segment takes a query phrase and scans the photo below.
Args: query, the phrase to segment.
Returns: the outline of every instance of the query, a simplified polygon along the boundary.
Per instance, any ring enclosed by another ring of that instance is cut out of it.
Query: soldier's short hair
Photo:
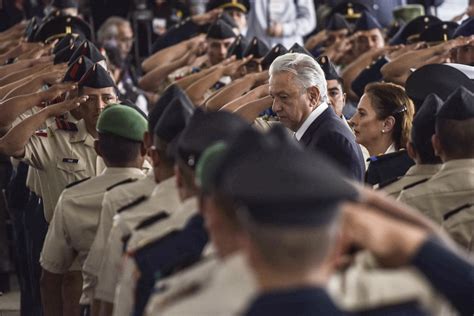
[[[436,122],[436,134],[442,147],[446,154],[451,159],[463,159],[474,158],[474,148],[473,144],[474,136],[474,119],[458,120],[439,118]]]
[[[316,227],[312,226],[304,227],[291,227],[257,224],[249,218],[239,216],[243,228],[247,233],[253,245],[258,251],[265,263],[280,271],[289,273],[299,271],[311,269],[320,266],[329,255],[335,244],[340,225],[338,218],[322,226]]]
[[[135,141],[127,139],[126,138],[107,133],[99,133],[99,145],[101,152],[101,156],[108,161],[114,165],[122,165],[134,161],[140,154],[142,142]]]

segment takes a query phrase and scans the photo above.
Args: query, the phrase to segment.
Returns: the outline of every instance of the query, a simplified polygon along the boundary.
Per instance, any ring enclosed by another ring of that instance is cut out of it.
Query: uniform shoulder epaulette
[[[402,178],[400,177],[395,177],[395,178],[385,181],[379,184],[377,189],[381,189],[388,186],[389,185],[396,182]]]
[[[466,204],[461,206],[453,210],[449,211],[443,216],[444,220],[445,221],[449,219],[451,217],[464,210],[465,209],[472,207],[474,204],[470,204],[468,203]]]
[[[139,179],[137,178],[130,178],[123,180],[110,186],[106,188],[106,191],[109,191],[116,187],[117,187],[124,184],[136,182]]]
[[[71,122],[65,120],[61,118],[56,118],[55,122],[58,129],[61,130],[67,131],[74,132],[78,131],[77,125]]]
[[[142,196],[140,197],[128,204],[122,207],[117,210],[117,213],[121,213],[143,202],[149,198],[146,196]]]
[[[169,215],[167,212],[163,211],[160,212],[149,217],[144,220],[138,224],[135,228],[135,230],[140,230],[150,226],[153,224],[169,217]]]
[[[67,187],[64,188],[70,188],[79,184],[85,181],[90,179],[92,177],[86,177],[88,178],[81,179],[73,182],[65,186]]]
[[[404,187],[403,186],[403,190],[406,190],[414,187],[420,184],[427,182],[430,179],[428,178],[424,179],[423,179],[410,184]]]

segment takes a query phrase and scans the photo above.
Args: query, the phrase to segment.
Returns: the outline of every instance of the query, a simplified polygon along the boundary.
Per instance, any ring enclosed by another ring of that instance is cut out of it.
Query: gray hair
[[[302,87],[306,89],[314,86],[319,90],[321,101],[327,101],[327,85],[324,73],[319,64],[311,57],[305,54],[295,53],[287,53],[287,54],[277,57],[271,65],[269,70],[270,76],[280,72],[286,71],[295,75],[295,77]]]
[[[107,40],[114,39],[118,34],[118,27],[125,24],[130,25],[129,21],[121,17],[116,16],[112,16],[107,19],[102,25],[97,32],[97,40],[102,46]]]

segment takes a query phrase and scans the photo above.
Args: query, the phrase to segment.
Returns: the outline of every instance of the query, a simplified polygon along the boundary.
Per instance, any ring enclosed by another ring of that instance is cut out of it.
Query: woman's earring
[[[383,128],[382,133],[385,133],[385,130]]]

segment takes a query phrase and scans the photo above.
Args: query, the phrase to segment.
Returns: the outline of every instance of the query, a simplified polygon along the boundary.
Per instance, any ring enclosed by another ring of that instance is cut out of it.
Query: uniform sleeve
[[[474,264],[458,256],[443,246],[434,238],[429,238],[421,247],[413,259],[413,263],[427,278],[433,286],[435,288],[448,299],[461,315],[474,315]]]
[[[283,37],[291,36],[295,35],[304,36],[311,32],[316,26],[316,15],[313,0],[299,0],[295,2],[295,7],[297,15],[296,19],[292,21],[287,22],[282,24],[283,30]]]
[[[64,198],[62,194],[55,209],[54,215],[49,227],[45,240],[40,260],[41,266],[46,270],[52,273],[63,274],[67,272],[71,266],[76,256],[76,254],[71,244],[70,240],[71,240],[64,221]]]
[[[38,169],[43,170],[48,163],[52,159],[53,151],[50,145],[50,137],[37,132],[36,134],[31,137],[25,147],[25,155],[21,160],[31,166]]]

